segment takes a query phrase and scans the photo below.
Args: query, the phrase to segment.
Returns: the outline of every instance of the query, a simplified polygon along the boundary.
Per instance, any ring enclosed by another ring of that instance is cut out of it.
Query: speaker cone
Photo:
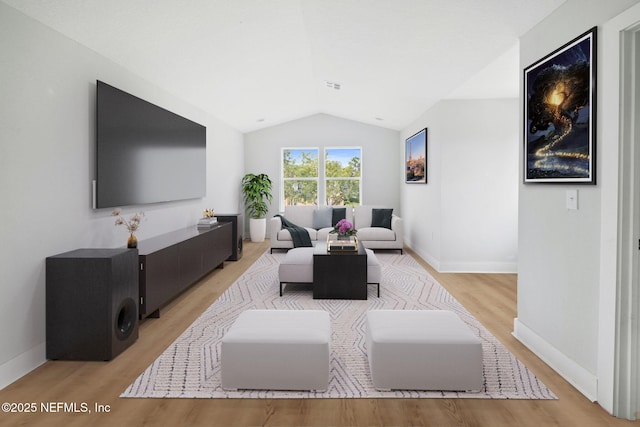
[[[116,319],[115,332],[118,339],[123,340],[127,338],[133,332],[137,316],[136,304],[132,298],[127,298],[119,306]]]

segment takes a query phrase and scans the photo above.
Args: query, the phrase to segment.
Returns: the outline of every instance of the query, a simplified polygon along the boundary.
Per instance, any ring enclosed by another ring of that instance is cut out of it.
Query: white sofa
[[[354,224],[359,242],[369,249],[387,249],[403,251],[404,237],[403,222],[402,218],[394,214],[391,215],[390,228],[378,226],[372,226],[373,209],[385,209],[381,206],[366,206],[346,207],[345,218]],[[314,217],[317,225],[318,210],[324,208],[315,206],[285,206],[285,210],[282,215],[289,221],[308,230],[312,245],[319,241],[326,241],[328,234],[332,231],[333,227],[314,228]],[[271,253],[275,249],[289,249],[294,247],[290,232],[286,229],[283,229],[280,217],[274,217],[269,220],[268,232],[270,240]],[[344,206],[337,206],[334,208],[344,208]]]

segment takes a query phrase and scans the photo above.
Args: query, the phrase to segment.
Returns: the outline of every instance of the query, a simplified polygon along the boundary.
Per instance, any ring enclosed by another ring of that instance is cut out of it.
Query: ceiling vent
[[[325,81],[325,85],[329,88],[336,90],[340,90],[341,88],[341,84],[339,83],[329,81]]]

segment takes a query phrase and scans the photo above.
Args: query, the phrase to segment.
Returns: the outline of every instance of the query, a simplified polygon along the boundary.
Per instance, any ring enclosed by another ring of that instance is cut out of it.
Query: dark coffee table
[[[313,299],[342,299],[367,300],[367,256],[364,247],[360,244],[357,251],[327,251],[327,242],[321,242],[316,244],[313,257]]]

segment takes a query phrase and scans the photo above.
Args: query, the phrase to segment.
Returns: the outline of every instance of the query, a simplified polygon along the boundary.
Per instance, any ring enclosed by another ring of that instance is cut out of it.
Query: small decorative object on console
[[[127,243],[127,248],[137,248],[137,238],[135,235],[135,231],[137,231],[144,216],[144,212],[135,213],[128,220],[121,216],[121,208],[117,208],[112,212],[112,216],[117,216],[115,223],[116,226],[125,225],[130,234]]]
[[[217,223],[217,219],[214,215],[216,214],[215,213],[214,209],[208,208],[203,211],[203,218],[201,218],[198,222],[197,227],[200,228],[209,228],[216,224]]]
[[[327,237],[327,251],[332,252],[358,252],[358,241],[356,236],[349,236],[345,238],[335,237],[335,234],[330,233]]]

